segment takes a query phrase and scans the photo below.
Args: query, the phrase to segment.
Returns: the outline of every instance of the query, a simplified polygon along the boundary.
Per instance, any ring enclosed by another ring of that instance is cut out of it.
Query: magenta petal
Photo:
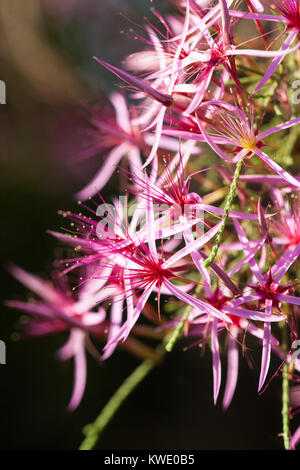
[[[176,286],[166,279],[164,279],[164,284],[171,294],[178,298],[187,304],[192,306],[198,309],[203,313],[207,313],[226,322],[231,324],[232,320],[225,314],[211,305],[186,293],[183,292],[180,288]]]
[[[228,353],[227,376],[226,380],[226,384],[223,401],[223,409],[226,410],[229,406],[232,400],[236,387],[238,376],[239,355],[238,350],[237,341],[237,337],[238,331],[236,327],[231,327],[230,330],[229,342]]]
[[[203,277],[204,279],[205,288],[210,292],[210,287],[211,283],[209,274],[207,270],[203,265],[202,258],[200,253],[198,249],[195,249],[195,250],[191,252],[191,256],[196,266]],[[192,243],[194,240],[192,230],[191,228],[184,231],[183,234],[185,241],[186,244]]]
[[[104,61],[94,57],[96,61],[112,72],[125,82],[140,90],[149,96],[160,102],[162,104],[167,107],[171,105],[173,101],[171,96],[160,92],[156,90],[150,85],[145,81],[138,78],[129,73],[109,64]]]
[[[8,268],[9,272],[18,280],[22,283],[29,289],[47,302],[58,307],[61,306],[65,306],[70,304],[69,299],[63,295],[57,290],[49,283],[35,275],[31,274],[15,265],[11,264]]]
[[[213,262],[210,267],[216,274],[224,283],[224,284],[234,295],[238,295],[242,293],[241,292],[239,288],[232,282],[230,278],[222,268],[217,264]],[[206,260],[208,257],[206,254],[201,251],[199,251],[200,255],[201,255],[202,259]]]
[[[277,294],[275,299],[283,302],[289,303],[300,306],[300,298],[282,294]]]
[[[212,351],[213,369],[213,381],[214,385],[213,386],[214,404],[216,404],[220,388],[221,382],[221,364],[219,348],[218,335],[218,319],[215,318],[213,321],[211,335],[211,347]]]
[[[260,12],[264,11],[264,7],[260,1],[258,0],[250,0],[250,2],[256,11]]]
[[[252,264],[253,269],[255,269],[255,264],[254,266],[255,260],[255,254],[264,246],[266,238],[266,234],[259,243],[257,243],[256,247],[253,248],[251,252],[246,255],[229,273],[230,277],[234,276],[246,263],[249,263],[250,267]]]
[[[282,279],[285,274],[290,267],[297,259],[300,255],[300,241],[292,253],[288,253],[282,256],[281,258],[272,269],[272,273],[275,278],[275,281],[278,282]]]
[[[268,233],[268,228],[265,215],[261,204],[261,200],[259,197],[258,206],[258,217],[260,228],[262,235],[266,236]]]
[[[196,249],[200,249],[201,248],[218,233],[223,222],[219,222],[218,224],[207,232],[196,239],[170,257],[162,266],[164,269],[168,268],[184,257],[191,253]]]
[[[246,309],[241,308],[233,307],[229,305],[224,305],[222,308],[223,311],[232,315],[233,315],[251,320],[255,321],[274,322],[278,322],[285,319],[285,315],[272,315],[262,312]]]
[[[155,132],[154,142],[150,153],[145,163],[144,163],[142,168],[144,168],[150,164],[154,158],[159,147],[163,124],[166,108],[162,107],[158,114]]]
[[[271,352],[272,339],[271,334],[271,324],[266,322],[264,325],[264,329],[263,346],[262,351],[261,370],[260,374],[258,391],[260,391],[264,384],[268,371],[270,362]],[[266,314],[271,315],[272,309],[272,301],[268,299],[266,301]]]
[[[300,182],[285,170],[267,155],[265,153],[258,149],[256,149],[256,153],[261,160],[262,160],[291,185],[297,187],[295,188],[300,188]]]
[[[277,69],[284,57],[284,55],[277,57],[272,61],[267,70],[264,76],[256,87],[254,91],[253,90],[253,94],[257,92],[260,88],[266,84],[269,79]],[[293,31],[288,35],[288,36],[281,48],[282,51],[285,51],[290,45],[293,41],[297,35],[297,33]]]
[[[294,119],[283,123],[266,130],[266,131],[262,132],[256,136],[259,141],[270,135],[274,133],[279,132],[283,130],[294,126],[300,123],[300,117]]]
[[[148,178],[145,174],[145,178],[147,178],[146,183],[147,200],[146,215],[146,224],[148,236],[148,242],[149,248],[153,257],[157,260],[158,258],[156,245],[155,228],[155,218],[153,205],[153,201],[151,195],[151,189],[149,181],[148,182]]]
[[[53,310],[46,304],[42,302],[35,301],[34,304],[29,303],[20,301],[6,301],[5,304],[6,305],[11,308],[16,309],[35,315],[39,315],[48,318],[53,318],[53,314],[54,314]]]
[[[114,298],[111,310],[110,326],[108,336],[108,342],[109,342],[118,334],[122,320],[123,308],[124,299]],[[117,345],[116,341],[115,343],[112,343],[110,347],[106,349],[102,356],[102,359],[105,360],[113,353]]]
[[[74,384],[72,396],[68,406],[68,410],[72,411],[76,409],[81,401],[85,390],[87,370],[86,369],[86,359],[84,342],[85,340],[85,335],[81,331],[77,330],[72,332],[73,348],[75,365],[74,366]]]
[[[235,55],[242,55],[251,56],[262,57],[266,58],[275,57],[281,61],[279,63],[280,63],[285,55],[296,51],[299,47],[299,41],[297,44],[289,49],[287,48],[282,48],[278,51],[266,51],[250,49],[235,49],[229,50],[224,53],[228,56]],[[271,64],[271,69],[270,73],[273,74],[279,64],[278,63],[276,65],[273,63],[274,65]],[[270,78],[271,74],[270,76],[267,78]]]
[[[197,117],[197,122],[200,130],[205,140],[210,147],[225,161],[232,163],[232,160],[229,158],[227,156],[219,147],[216,143],[216,140],[210,137],[209,135],[204,128],[204,127],[199,119]]]
[[[300,426],[299,426],[296,431],[293,435],[290,441],[290,449],[295,450],[296,446],[300,443]]]
[[[76,199],[84,201],[93,196],[103,188],[116,170],[119,162],[124,155],[128,152],[129,148],[127,144],[124,143],[119,146],[113,149],[106,157],[105,161],[103,165],[98,171],[90,183],[87,185],[80,191],[76,195]]]
[[[287,18],[283,16],[267,14],[246,12],[235,10],[229,10],[229,12],[230,16],[239,18],[250,19],[266,21],[283,22],[287,23],[288,19]]]
[[[229,213],[229,217],[234,218],[236,218],[244,220],[257,220],[258,216],[256,214],[252,214],[235,211],[230,211]],[[224,209],[219,208],[211,205],[205,204],[199,204],[200,207],[204,207],[202,208],[207,211],[213,213],[220,215],[224,215]]]
[[[249,322],[248,321],[247,327],[247,331],[258,339],[263,340],[264,335],[264,331],[263,329],[256,326],[253,323]],[[279,346],[280,342],[273,336],[271,336],[271,339],[272,347],[277,346]]]
[[[257,279],[259,282],[263,282],[263,277],[255,260],[254,256],[256,253],[256,249],[251,249],[249,241],[244,231],[238,221],[234,219],[233,221],[235,226],[236,231],[240,241],[241,242],[246,253],[246,255],[250,254],[251,255],[248,261],[250,267],[254,275]]]

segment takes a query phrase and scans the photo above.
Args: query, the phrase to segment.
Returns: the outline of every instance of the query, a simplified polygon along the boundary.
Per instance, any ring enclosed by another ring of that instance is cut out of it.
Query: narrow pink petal
[[[218,334],[218,319],[216,318],[212,322],[211,339],[212,358],[213,364],[213,388],[214,404],[216,404],[219,393],[221,382],[221,364],[219,347]]]
[[[125,328],[125,334],[129,335],[130,329],[130,325],[134,317],[134,304],[133,300],[134,296],[134,291],[132,288],[130,276],[130,270],[126,267],[124,270],[123,280],[124,286],[124,295],[126,300],[127,312],[127,317],[126,322],[123,328]],[[122,334],[123,330],[119,329],[115,335],[111,335],[107,343],[107,349],[111,345],[117,344],[116,338],[119,338]],[[103,349],[106,350],[106,347]]]
[[[240,175],[240,180],[243,181],[254,182],[261,183],[266,182],[272,184],[278,184],[286,182],[283,178],[278,175]],[[298,180],[299,181],[299,177],[296,177]]]
[[[139,298],[137,302],[134,310],[132,314],[127,319],[124,325],[121,327],[116,335],[108,341],[104,348],[104,352],[105,351],[121,339],[125,342],[132,329],[139,317],[148,299],[153,291],[155,287],[156,283],[154,283],[148,287]],[[131,293],[126,293],[126,297],[131,296]]]
[[[171,105],[173,100],[171,96],[160,92],[156,90],[150,85],[146,81],[142,80],[123,70],[122,70],[95,57],[94,58],[95,60],[116,75],[121,79],[127,83],[142,91],[142,92],[158,101],[162,104],[167,107]]]
[[[245,303],[256,301],[262,298],[262,294],[253,294],[251,295],[244,295],[244,296],[233,301],[232,304],[235,308],[236,307]]]
[[[250,2],[255,10],[259,12],[260,12],[264,11],[264,7],[260,1],[258,0],[250,0]]]
[[[291,303],[291,304],[300,306],[300,297],[296,297],[282,294],[277,294],[276,296],[276,300],[278,300],[282,302]]]
[[[15,265],[9,265],[9,271],[12,275],[29,289],[40,297],[46,301],[50,303],[58,306],[65,305],[69,305],[70,301],[58,291],[47,282],[37,276],[31,274]]]
[[[203,261],[198,249],[195,249],[195,250],[191,252],[191,256],[196,266],[203,277],[204,278],[205,288],[209,290],[210,292],[210,287],[211,283],[210,278],[208,271],[203,265]],[[183,232],[184,239],[187,246],[188,245],[194,241],[193,232],[192,234],[192,229],[188,229]]]
[[[150,185],[148,180],[146,190],[148,194],[147,195],[146,221],[148,236],[148,243],[151,253],[156,260],[158,259],[156,243],[155,230],[155,228],[154,211],[152,198],[150,192]]]
[[[162,132],[164,136],[165,135],[183,139],[192,140],[203,142],[206,142],[205,138],[200,133],[196,133],[188,131],[183,131],[179,129],[171,129],[167,127],[164,127]],[[222,139],[222,143],[224,143],[223,140],[225,139]]]
[[[219,0],[220,9],[221,13],[222,31],[223,36],[225,44],[232,44],[233,42],[232,34],[232,30],[228,8],[227,1],[225,0]]]
[[[264,331],[263,329],[256,326],[252,323],[248,322],[246,326],[247,332],[248,332],[257,338],[261,340],[263,340],[264,336]],[[271,336],[271,341],[272,347],[281,345],[280,344],[280,342],[273,336]]]
[[[240,241],[242,244],[247,256],[248,253],[252,255],[256,253],[255,249],[251,249],[251,247],[247,237],[244,231],[238,221],[234,219],[233,221],[235,226],[236,231]],[[264,281],[263,277],[255,260],[254,256],[251,256],[248,262],[251,269],[254,275],[258,280],[258,281],[262,283]]]
[[[300,242],[292,252],[282,256],[281,258],[272,269],[272,273],[275,278],[275,281],[278,282],[282,279],[285,274],[290,267],[297,259],[300,255]]]
[[[212,76],[215,69],[215,67],[211,67],[204,78],[204,79],[200,84],[192,101],[186,110],[184,114],[187,115],[192,114],[195,110],[201,103],[208,88],[209,87]]]
[[[262,160],[276,172],[284,179],[290,184],[298,188],[300,188],[300,183],[296,178],[291,175],[285,170],[272,159],[259,149],[257,148],[255,152],[261,160]]]
[[[269,66],[264,76],[256,87],[252,94],[255,94],[260,88],[266,84],[269,79],[277,69],[284,57],[283,55],[274,59]],[[290,32],[287,38],[283,44],[281,48],[282,51],[287,50],[290,45],[293,41],[297,35],[297,33],[293,31],[291,32]],[[277,18],[277,16],[274,17]]]
[[[259,198],[258,203],[258,217],[260,228],[260,230],[263,236],[267,236],[268,234],[268,227],[264,211],[261,204],[261,198]]]
[[[280,322],[280,321],[285,319],[285,315],[271,315],[264,312],[260,312],[252,310],[241,308],[234,307],[229,305],[224,305],[222,308],[223,311],[232,315],[243,318],[255,321],[274,322]]]
[[[268,58],[275,57],[279,59],[281,61],[285,56],[286,55],[296,51],[299,47],[300,43],[298,41],[297,44],[294,46],[290,48],[283,48],[283,47],[278,51],[266,51],[251,49],[232,49],[225,52],[226,57],[227,56],[238,55],[242,55],[259,57]],[[270,74],[273,74],[275,70],[273,70],[275,65],[273,62],[273,67],[271,67],[272,73]],[[279,64],[277,64],[276,68],[277,68]]]
[[[198,22],[194,25],[188,30],[187,35],[190,35],[196,31],[204,32],[204,29],[210,27],[217,21],[220,16],[219,6],[217,3],[217,5],[210,9],[206,15]],[[176,42],[181,39],[182,35],[182,33],[180,34],[175,36],[169,39],[162,41],[163,42],[169,43]],[[214,15],[216,15],[214,19],[207,25],[206,22],[211,19]]]
[[[262,352],[261,368],[258,391],[260,391],[264,384],[268,371],[270,362],[271,352],[271,325],[268,321],[264,325],[264,332]],[[272,300],[268,299],[266,301],[266,314],[271,315],[272,309]]]
[[[130,170],[132,174],[136,173],[140,176],[142,173],[141,169],[142,167],[142,162],[140,150],[136,147],[132,147],[129,151],[128,154],[128,158],[130,166]]]
[[[162,267],[165,269],[168,268],[185,256],[186,256],[195,250],[200,248],[203,246],[217,234],[223,222],[219,222],[216,226],[209,230],[209,231],[190,243],[185,247],[178,251],[167,260],[163,263]]]
[[[115,92],[110,95],[110,100],[114,107],[116,116],[116,120],[119,127],[125,131],[125,132],[130,134],[131,130],[131,128],[129,112],[126,100],[124,96],[121,93]]]
[[[99,244],[89,239],[80,238],[76,238],[67,234],[65,234],[50,230],[46,231],[48,233],[56,238],[61,241],[70,245],[73,245],[78,246],[80,240],[80,245],[87,248],[92,249],[99,251]]]
[[[76,334],[73,334],[73,339],[74,361],[75,361],[74,368],[74,383],[72,396],[68,406],[69,411],[73,411],[77,408],[81,401],[84,393],[86,382],[87,369],[86,368],[86,359],[84,342],[85,340],[85,335],[80,331],[76,331]]]
[[[235,10],[229,10],[229,14],[234,17],[247,19],[251,19],[265,21],[283,22],[287,24],[288,20],[286,17],[277,15],[265,14],[257,13],[253,13]]]
[[[111,151],[106,158],[105,162],[103,165],[89,184],[76,194],[76,198],[79,200],[86,200],[93,196],[103,188],[116,170],[118,164],[121,159],[128,151],[128,146],[125,142]]]
[[[257,139],[260,140],[261,140],[267,136],[272,134],[283,130],[291,127],[299,123],[300,123],[300,117],[299,117],[297,118],[296,118],[286,122],[273,127],[257,135]]]
[[[252,267],[256,273],[258,273],[257,268],[259,269],[259,267],[255,265],[255,256],[258,251],[264,246],[266,238],[266,236],[264,236],[261,240],[255,247],[251,248],[251,252],[248,253],[229,273],[230,277],[234,276],[246,263],[250,263],[248,264],[253,266]]]
[[[123,336],[123,340],[124,342],[127,338],[131,330],[138,319],[145,305],[154,289],[156,285],[155,281],[153,284],[149,286],[139,298],[137,302],[134,310],[133,317],[130,322],[128,326],[128,328],[126,332]]]
[[[292,436],[290,442],[290,449],[295,450],[296,446],[300,443],[300,425]]]
[[[197,122],[200,129],[205,140],[210,147],[225,161],[232,163],[232,160],[226,156],[226,154],[220,149],[216,143],[216,140],[211,138],[204,128],[200,120],[197,117]]]
[[[68,339],[64,345],[56,352],[56,356],[61,360],[67,360],[71,358],[74,354],[74,350],[73,345],[74,335],[72,331]]]
[[[102,324],[106,317],[106,312],[104,308],[100,306],[97,312],[85,312],[82,318],[82,323],[87,326],[92,326]]]
[[[88,302],[90,297],[93,296],[101,290],[105,285],[110,276],[114,266],[101,266],[98,272],[98,269],[89,271],[88,268],[86,273],[87,279],[85,283],[81,285],[79,293],[79,302],[83,302],[85,310],[88,310],[92,307],[88,307],[86,302]]]
[[[238,329],[234,326],[230,327],[229,336],[228,357],[227,370],[227,374],[226,383],[223,401],[223,410],[227,409],[231,403],[236,387],[238,376],[239,355],[237,343],[237,339]]]
[[[190,7],[189,0],[186,0],[186,9],[185,18],[182,30],[180,43],[179,44],[174,55],[174,58],[173,67],[179,58],[186,40],[186,37],[188,33],[188,29],[190,20]]]
[[[257,220],[258,216],[256,214],[252,214],[235,211],[230,211],[229,213],[229,217],[234,218],[236,218],[244,220]],[[224,209],[219,208],[211,205],[201,203],[200,207],[202,207],[209,212],[211,212],[220,215],[224,215]]]
[[[176,286],[166,279],[164,279],[164,283],[165,287],[169,290],[171,294],[178,298],[189,305],[198,308],[201,312],[205,313],[209,313],[211,315],[228,323],[232,323],[231,319],[225,314],[211,305],[184,292],[177,286]]]
[[[108,335],[108,343],[118,334],[122,320],[124,299],[122,298],[114,298],[113,301],[110,316],[110,325]],[[102,356],[102,359],[105,360],[112,355],[118,343],[114,342],[111,346],[106,349]]]
[[[42,302],[36,301],[32,304],[33,303],[29,303],[20,301],[7,301],[6,300],[5,305],[11,308],[20,310],[35,315],[39,315],[48,318],[52,318],[55,316],[55,312],[48,306],[44,303]]]
[[[166,110],[166,108],[162,107],[158,114],[156,127],[155,132],[155,137],[153,145],[150,153],[147,159],[142,168],[144,168],[150,164],[155,156],[160,144],[160,140],[162,132],[163,123]]]

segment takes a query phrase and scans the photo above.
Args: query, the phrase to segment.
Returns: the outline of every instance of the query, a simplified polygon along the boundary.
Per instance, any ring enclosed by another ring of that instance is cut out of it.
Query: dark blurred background
[[[96,55],[117,65],[129,53],[141,47],[130,33],[131,25],[124,15],[139,23],[149,11],[150,1],[143,0],[0,0],[0,79],[5,81],[7,89],[7,105],[0,105],[1,201],[1,267],[10,260],[30,271],[44,274],[56,253],[56,241],[45,233],[48,228],[59,230],[61,223],[57,209],[75,209],[74,193],[83,187],[98,166],[97,158],[80,164],[74,163],[73,159],[85,138],[80,109],[81,103],[96,100],[100,92],[107,93],[119,84],[91,58]],[[260,363],[259,354],[251,353],[255,368],[251,371],[245,361],[241,361],[238,388],[232,405],[226,413],[212,403],[212,371],[209,350],[203,359],[197,349],[183,353],[179,344],[175,352],[167,357],[164,363],[152,373],[127,401],[101,437],[98,448],[115,449],[281,449],[280,381],[276,378],[262,396],[257,395],[258,372]],[[3,270],[1,274],[1,305],[0,338],[7,343],[7,365],[0,365],[0,447],[4,449],[76,449],[83,438],[81,428],[94,419],[121,382],[139,364],[136,359],[119,351],[101,367],[89,358],[87,390],[80,408],[71,414],[66,409],[72,387],[72,363],[59,363],[53,355],[64,342],[64,335],[33,340],[16,340],[17,321],[21,314],[4,307],[3,300],[26,297],[26,290]],[[167,1],[157,1],[156,5],[162,10],[168,8]],[[278,365],[276,361],[271,368],[273,372]],[[113,188],[113,181],[107,191]]]

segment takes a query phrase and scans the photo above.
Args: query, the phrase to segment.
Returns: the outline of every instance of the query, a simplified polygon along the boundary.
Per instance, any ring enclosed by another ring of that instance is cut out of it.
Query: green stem
[[[184,312],[181,320],[174,330],[170,338],[165,347],[165,348],[167,352],[171,352],[172,351],[174,346],[183,330],[185,323],[188,318],[189,314],[191,311],[193,307],[191,306],[187,306]],[[197,295],[200,291],[201,289],[201,285],[198,285],[195,290],[195,294]]]
[[[181,333],[184,327],[185,323],[192,308],[191,306],[187,307],[184,313],[180,322],[176,327],[173,332],[172,335],[165,348],[167,352],[171,352]]]
[[[224,212],[224,217],[223,222],[219,231],[216,238],[216,242],[212,250],[211,254],[203,263],[205,267],[210,266],[213,262],[216,256],[221,243],[224,231],[229,214],[236,192],[237,185],[243,162],[242,158],[237,164],[234,175],[233,180],[230,187],[230,190],[226,198]],[[166,351],[171,352],[176,342],[181,334],[184,327],[185,323],[192,308],[190,305],[185,310],[181,320],[174,330],[169,340],[166,345]],[[195,291],[197,295],[200,291],[201,287],[202,286],[198,285]]]
[[[283,436],[284,446],[285,450],[289,450],[290,446],[289,420],[289,366],[286,362],[283,366],[283,372],[282,370],[283,375],[282,388],[282,416],[283,432]]]
[[[83,432],[86,436],[79,448],[79,450],[91,450],[96,444],[100,436],[123,403],[126,399],[150,372],[154,368],[157,363],[148,359],[146,359],[133,371],[129,377],[127,377],[120,387],[110,399],[94,422],[85,426]]]
[[[237,185],[243,162],[242,158],[237,164],[234,175],[233,180],[230,187],[230,190],[226,198],[224,211],[224,215],[223,222],[219,231],[216,237],[216,241],[211,253],[209,257],[204,261],[203,265],[206,267],[210,266],[215,259],[220,246],[222,241],[223,235],[230,210],[231,209],[236,192]]]
[[[290,406],[289,399],[289,382],[290,378],[289,369],[289,365],[286,361],[283,366],[282,373],[283,378],[282,383],[282,417],[283,433],[282,433],[284,445],[285,450],[289,450],[290,446],[290,442],[289,419],[289,410]],[[288,348],[288,337],[287,326],[285,323],[283,326],[283,338],[282,345],[283,349],[287,352]]]

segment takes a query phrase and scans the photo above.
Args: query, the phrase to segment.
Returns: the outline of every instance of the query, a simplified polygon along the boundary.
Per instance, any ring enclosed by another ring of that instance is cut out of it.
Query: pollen
[[[241,146],[245,148],[250,150],[254,150],[256,147],[256,141],[254,137],[255,136],[243,136],[241,140]]]

